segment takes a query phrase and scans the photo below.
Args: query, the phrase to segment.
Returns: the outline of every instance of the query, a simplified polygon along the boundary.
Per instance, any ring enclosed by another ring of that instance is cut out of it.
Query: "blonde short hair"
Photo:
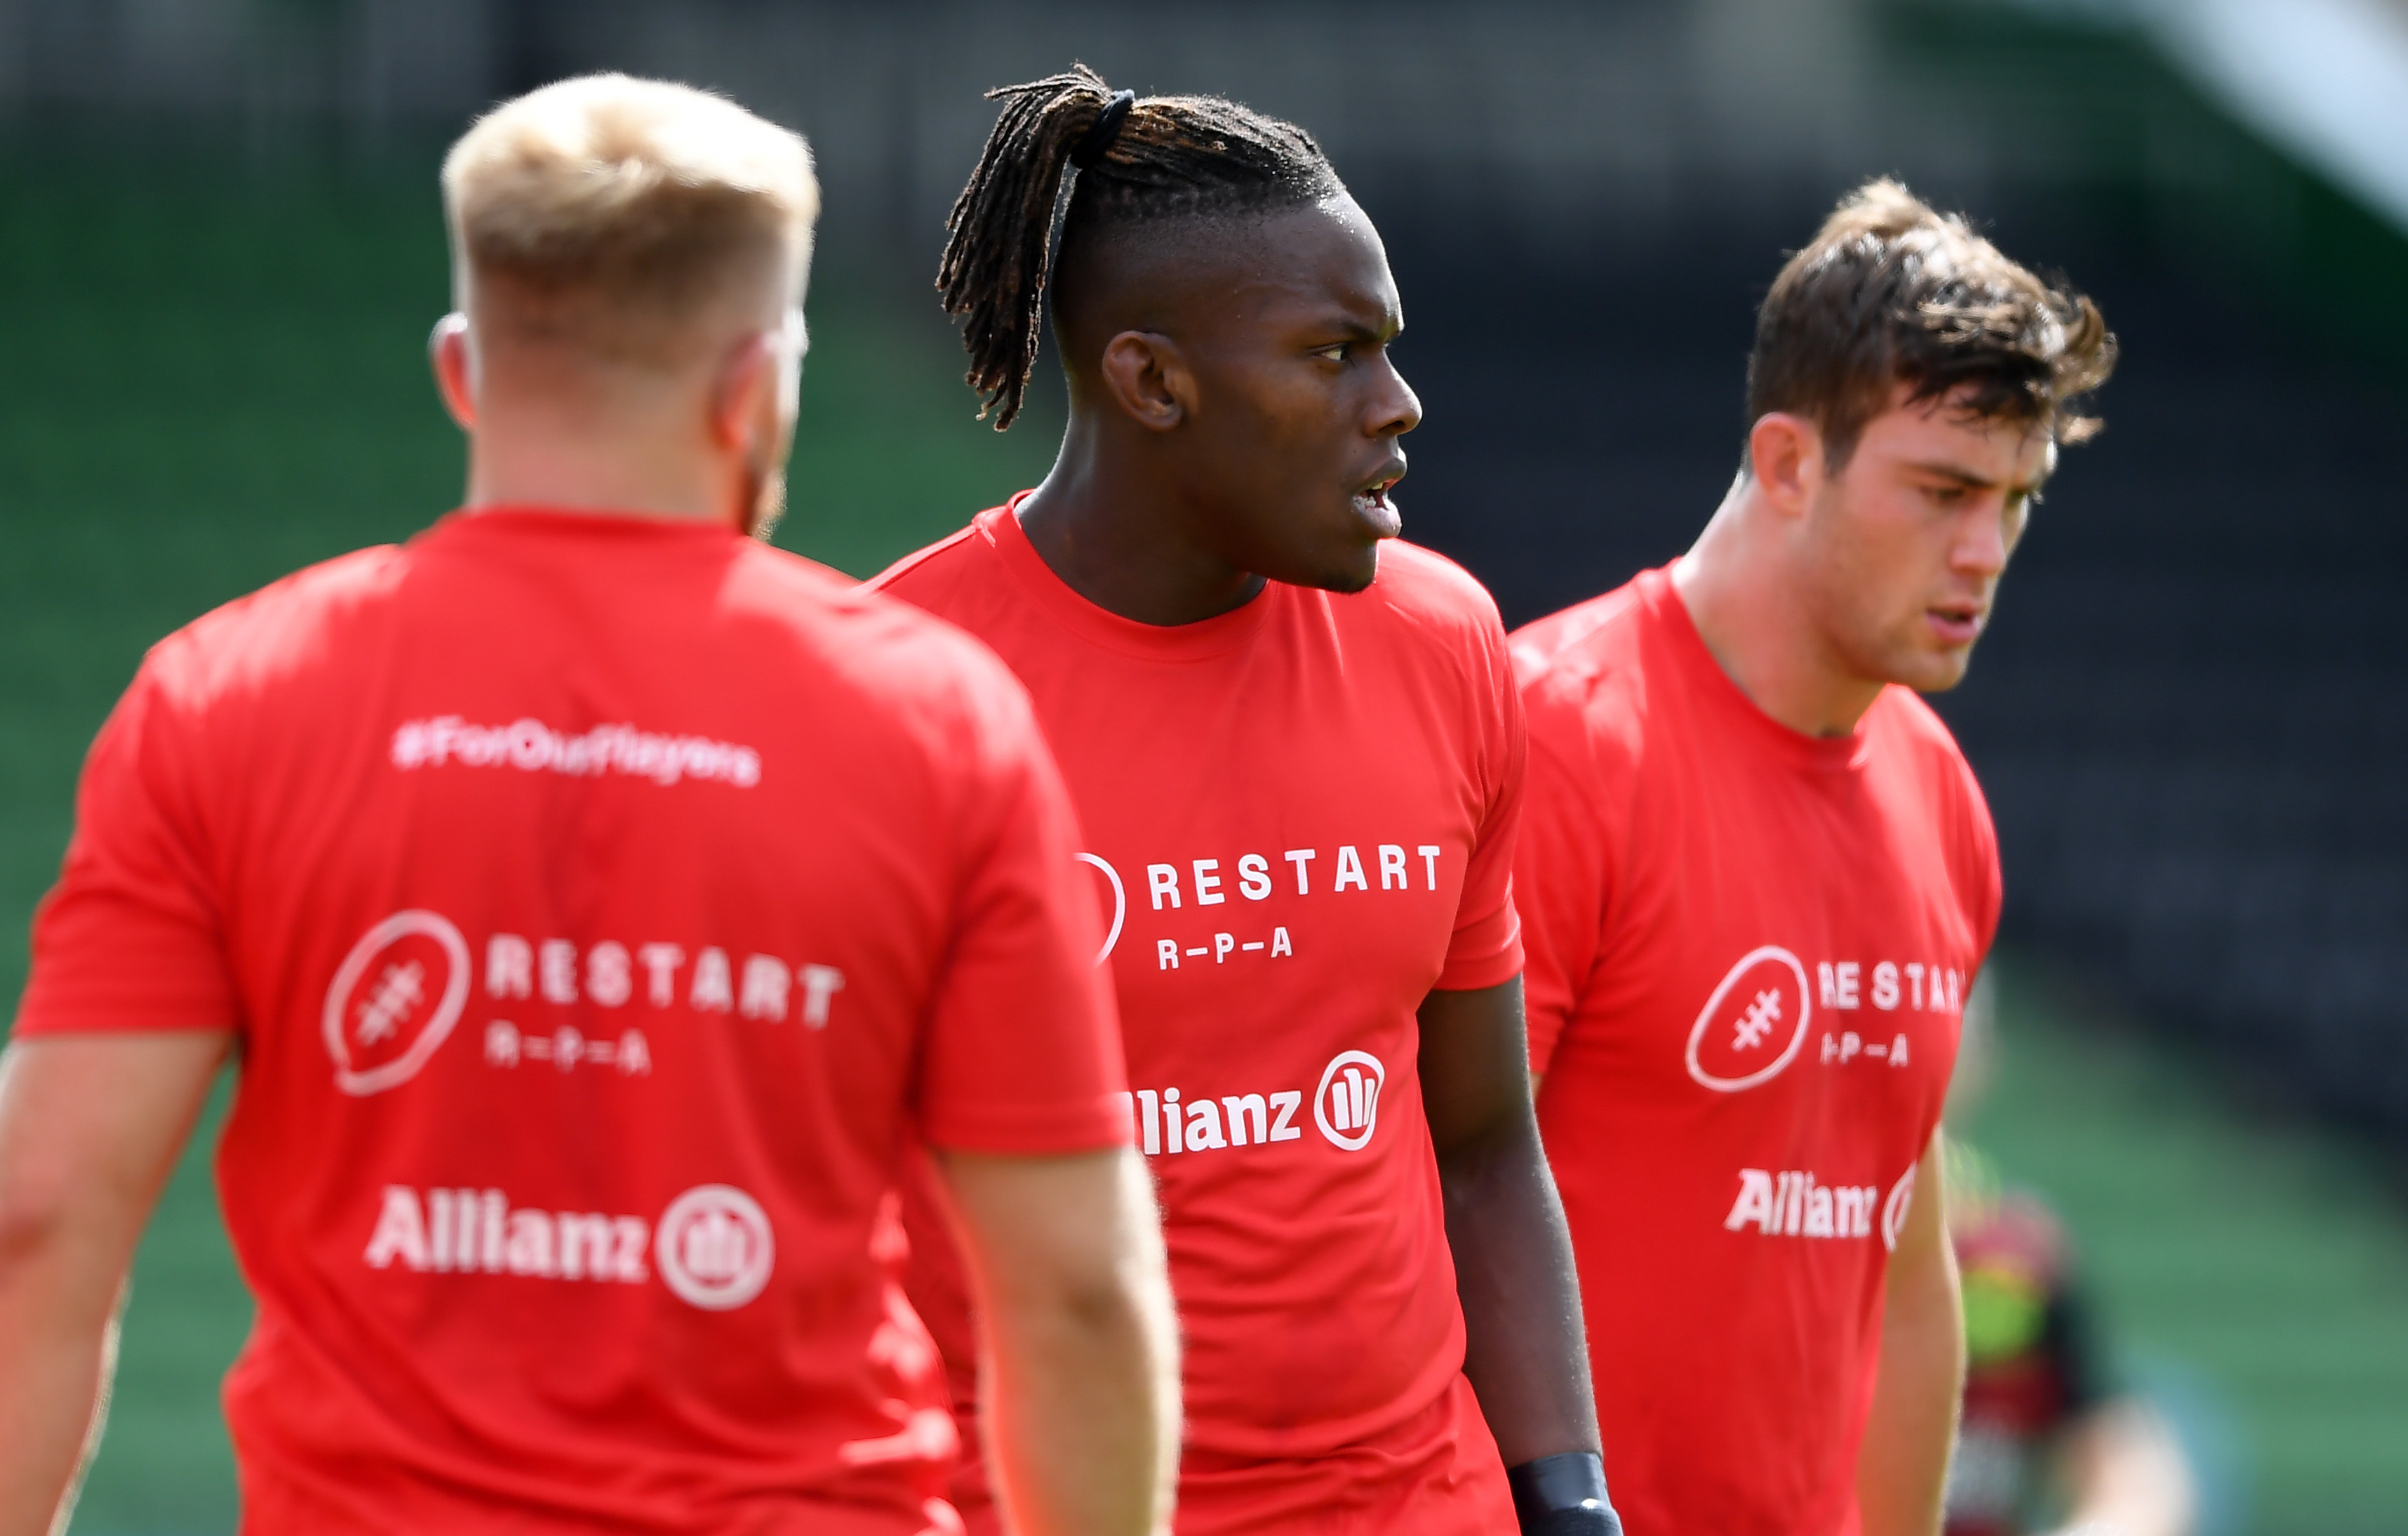
[[[539,342],[638,365],[673,365],[710,340],[698,323],[712,310],[781,280],[782,292],[798,293],[820,199],[806,141],[715,94],[673,83],[605,74],[563,80],[506,103],[478,122],[452,149],[443,166],[442,184],[457,287],[488,338]]]

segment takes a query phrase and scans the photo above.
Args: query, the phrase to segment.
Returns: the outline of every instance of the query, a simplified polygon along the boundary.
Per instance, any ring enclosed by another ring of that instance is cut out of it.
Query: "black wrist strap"
[[[1509,1469],[1507,1474],[1519,1527],[1525,1536],[1621,1536],[1622,1526],[1608,1499],[1601,1456],[1594,1452],[1574,1452],[1541,1457]]]

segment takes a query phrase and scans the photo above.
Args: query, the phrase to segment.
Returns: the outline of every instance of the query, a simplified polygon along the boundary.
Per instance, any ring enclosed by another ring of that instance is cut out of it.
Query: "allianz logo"
[[[656,1274],[670,1292],[698,1310],[724,1311],[741,1307],[760,1294],[774,1270],[776,1242],[767,1213],[748,1193],[725,1184],[696,1185],[673,1199],[655,1224],[638,1216],[517,1207],[499,1188],[417,1188],[388,1184],[363,1259],[370,1269],[438,1274],[507,1276],[550,1281],[641,1285]]]
[[[1875,1210],[1879,1210],[1879,1234],[1886,1249],[1895,1249],[1912,1198],[1915,1171],[1911,1166],[1885,1198],[1879,1185],[1825,1184],[1810,1171],[1741,1169],[1738,1197],[1722,1225],[1731,1232],[1752,1229],[1766,1237],[1835,1240],[1868,1239],[1875,1234]]]
[[[1150,1156],[1219,1150],[1301,1140],[1302,1128],[1294,1123],[1306,1099],[1301,1090],[1198,1097],[1185,1096],[1178,1086],[1123,1093],[1138,1145]],[[1343,1151],[1362,1151],[1373,1139],[1385,1072],[1383,1064],[1369,1053],[1351,1050],[1338,1054],[1326,1068],[1312,1101],[1315,1127],[1326,1141]]]

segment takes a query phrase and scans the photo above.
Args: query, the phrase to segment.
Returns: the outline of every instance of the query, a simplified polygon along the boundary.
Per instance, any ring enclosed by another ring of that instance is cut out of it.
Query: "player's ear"
[[[1769,412],[1756,423],[1749,436],[1750,466],[1764,498],[1784,515],[1802,516],[1810,508],[1823,470],[1821,433],[1808,419],[1787,412]]]
[[[476,423],[476,400],[466,316],[455,311],[438,319],[428,338],[429,359],[440,396],[450,415],[464,431],[473,432]]]
[[[1104,349],[1100,368],[1105,389],[1124,412],[1150,430],[1166,431],[1176,428],[1196,407],[1196,379],[1178,345],[1166,336],[1154,332],[1125,331],[1114,336]]]
[[[714,445],[726,450],[749,450],[764,421],[780,421],[779,410],[784,402],[783,378],[786,349],[781,331],[752,331],[730,348],[720,366],[710,395],[709,430]]]

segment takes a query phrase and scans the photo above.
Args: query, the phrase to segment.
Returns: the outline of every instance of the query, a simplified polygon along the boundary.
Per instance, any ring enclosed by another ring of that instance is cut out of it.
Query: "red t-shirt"
[[[1054,1154],[1127,1141],[1113,1007],[1091,963],[1100,927],[1066,797],[1020,688],[982,647],[915,611],[722,528],[635,518],[500,510],[450,517],[418,539],[317,566],[205,617],[155,647],[91,752],[63,879],[39,913],[21,1033],[238,1026],[241,1083],[218,1160],[223,1209],[260,1312],[224,1393],[251,1531],[580,1529],[903,1532],[952,1527],[938,1493],[953,1441],[934,1352],[894,1282],[900,1253],[889,1193],[910,1141],[996,1153]]]
[[[1291,1517],[1333,1529],[1511,1530],[1512,1513],[1493,1444],[1460,1383],[1464,1333],[1416,1068],[1418,1007],[1433,988],[1475,989],[1508,982],[1522,969],[1509,868],[1526,745],[1500,624],[1485,591],[1451,563],[1405,543],[1385,544],[1372,587],[1350,596],[1273,583],[1233,612],[1179,627],[1136,624],[1091,605],[1054,576],[1005,507],[877,579],[988,642],[1026,683],[1070,787],[1111,925],[1107,950],[1122,1009],[1137,1133],[1159,1186],[1184,1343],[1187,1441],[1179,1514],[1182,1533],[1262,1529]]]
[[[1885,1273],[1919,1160],[1938,1125],[1966,994],[1993,933],[2000,892],[1994,838],[1978,785],[1942,725],[1912,692],[1888,688],[1848,739],[1813,739],[1771,721],[1729,681],[1702,642],[1669,577],[1662,569],[1517,632],[1512,642],[1534,745],[1517,875],[1529,947],[1528,1015],[1541,1123],[1577,1248],[1610,1486],[1631,1535],[1821,1536],[1854,1525],[1854,1461],[1874,1377]]]

